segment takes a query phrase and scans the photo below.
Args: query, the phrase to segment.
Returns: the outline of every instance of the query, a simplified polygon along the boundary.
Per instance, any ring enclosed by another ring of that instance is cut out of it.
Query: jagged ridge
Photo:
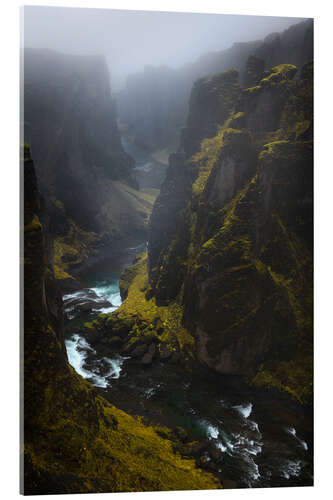
[[[24,481],[22,488],[25,494],[50,494],[99,492],[198,489],[208,489],[221,487],[220,482],[210,474],[196,468],[194,460],[184,459],[174,452],[168,429],[154,428],[143,424],[140,419],[129,416],[99,396],[95,389],[69,366],[63,340],[62,315],[62,303],[50,265],[50,257],[46,249],[43,226],[40,221],[42,213],[34,169],[28,146],[24,147],[25,208],[24,247],[25,276],[24,311]]]

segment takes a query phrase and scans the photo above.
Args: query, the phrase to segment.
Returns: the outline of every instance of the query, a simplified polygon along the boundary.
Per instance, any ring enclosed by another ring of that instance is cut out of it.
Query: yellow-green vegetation
[[[155,188],[142,188],[141,190],[140,188],[140,193],[146,194],[147,195],[151,198],[149,200],[153,205],[160,191],[159,189]]]
[[[127,193],[141,204],[142,206],[146,208],[146,211],[148,215],[150,214],[151,206],[154,202],[156,197],[156,193],[153,193],[148,191],[142,190],[138,191],[125,184],[122,184],[122,187],[123,191]]]
[[[134,272],[127,291],[127,298],[116,312],[108,316],[107,324],[111,326],[119,321],[128,323],[131,338],[126,346],[128,347],[134,343],[140,338],[147,337],[153,337],[165,345],[172,351],[180,352],[184,355],[185,359],[193,358],[194,354],[194,340],[191,334],[182,326],[183,309],[181,305],[175,301],[165,306],[158,306],[154,297],[147,298],[149,289],[147,267],[147,254],[143,254],[136,262]],[[86,327],[95,328],[99,322],[99,318],[93,322],[84,324]],[[105,315],[100,315],[101,319],[105,320]]]
[[[223,140],[224,130],[221,128],[218,134],[214,137],[210,139],[204,139],[201,144],[201,148],[199,152],[192,157],[192,161],[199,166],[199,172],[196,180],[192,186],[192,192],[194,196],[200,195],[203,191],[212,169],[218,160],[219,154],[222,148],[223,144]]]
[[[198,175],[192,186],[192,193],[195,197],[200,195],[204,190],[208,179],[215,165],[221,160],[220,155],[221,151],[224,149],[237,147],[238,151],[249,144],[249,135],[246,131],[231,128],[227,128],[227,123],[225,125],[220,127],[216,136],[212,138],[203,140],[201,144],[201,148],[199,152],[193,156],[191,160],[198,168]],[[243,115],[239,113],[231,116],[227,122],[229,122],[233,119],[239,118]]]
[[[263,85],[273,85],[280,82],[284,80],[292,80],[295,75],[297,71],[296,66],[289,64],[280,64],[280,65],[273,67],[268,75],[261,79],[260,84]]]
[[[134,231],[147,231],[152,208],[157,195],[159,191],[144,190],[140,191],[132,188],[126,184],[118,181],[105,180],[101,189],[103,193],[103,199],[101,211],[101,215],[107,225],[109,234],[116,239],[121,235],[128,234]]]
[[[98,239],[98,235],[95,233],[86,231],[77,225],[71,218],[68,222],[69,224],[69,230],[65,236],[59,236],[55,238],[53,243],[54,259],[54,270],[56,279],[73,279],[73,276],[68,272],[71,266],[77,264],[84,262],[90,254],[94,252],[94,245]]]
[[[21,150],[21,159],[23,155],[23,159],[24,163],[30,161],[31,161],[30,151],[30,147],[28,143],[24,142],[23,145],[20,146]]]
[[[119,287],[122,300],[123,300],[127,297],[129,288],[132,282],[137,275],[140,271],[142,266],[142,262],[140,258],[139,258],[134,261],[132,265],[126,268],[121,275],[119,283]]]
[[[31,161],[25,168],[30,169],[25,177],[26,224],[25,239],[25,275],[24,320],[25,333],[24,350],[24,494],[51,494],[138,491],[201,489],[221,488],[219,480],[211,474],[197,468],[194,460],[183,458],[175,451],[168,430],[144,424],[141,419],[126,414],[102,398],[91,384],[76,373],[68,363],[63,339],[61,302],[52,271],[47,268],[47,257],[42,226],[35,215],[37,190]],[[54,285],[48,287],[47,301],[45,296],[46,282]],[[72,232],[79,231],[75,226],[71,226]]]
[[[313,64],[309,63],[302,71],[307,74],[307,79],[301,79],[295,86],[295,91],[290,96],[283,110],[281,117],[281,126],[285,131],[285,136],[294,140],[302,140],[302,135],[308,130],[311,125],[313,118]]]
[[[313,392],[313,356],[311,352],[306,356],[295,360],[279,362],[271,371],[269,368],[265,369],[264,365],[261,365],[258,372],[252,381],[257,387],[275,388],[279,390],[287,392],[301,404],[308,403],[311,399]]]
[[[213,274],[211,288],[218,287],[212,299],[210,319],[205,322],[209,326],[215,314],[215,308],[219,307],[219,314],[223,313],[223,327],[219,322],[220,315],[216,315],[216,323],[212,323],[208,348],[211,356],[233,344],[239,337],[250,343],[243,353],[243,367],[250,359],[253,339],[251,329],[256,328],[263,343],[267,331],[271,331],[271,348],[267,342],[266,357],[270,360],[261,364],[259,371],[253,379],[254,384],[258,386],[274,387],[287,392],[302,403],[308,402],[312,392],[312,261],[311,254],[304,243],[289,229],[283,223],[280,217],[273,215],[270,221],[271,228],[267,240],[264,240],[258,256],[253,235],[247,221],[250,215],[257,212],[255,200],[259,186],[257,175],[224,208],[221,214],[222,224],[216,235],[202,244],[200,252],[196,260],[192,265],[191,272],[202,274],[208,265]],[[258,291],[264,295],[259,299]],[[276,160],[281,162],[281,156]]]
[[[37,215],[34,215],[30,222],[24,226],[24,231],[27,232],[33,231],[37,231],[41,230],[41,226],[42,227],[39,219]]]
[[[261,101],[264,103],[268,98],[268,92],[270,95],[270,101],[271,109],[270,114],[273,118],[272,122],[268,128],[264,131],[257,130],[254,136],[254,140],[259,149],[263,144],[279,140],[303,140],[307,133],[311,138],[311,127],[313,119],[313,63],[309,63],[303,67],[300,80],[292,80],[298,69],[294,65],[282,64],[264,72],[264,76],[257,85],[243,90],[243,103],[248,112],[245,115],[245,122],[247,117],[255,112],[260,108],[261,97],[264,92],[267,96]],[[258,114],[258,126],[261,120],[267,120],[267,115],[263,104],[262,116]],[[240,129],[244,124],[243,116],[229,125],[237,128],[237,121],[241,124]],[[269,129],[274,122],[277,125]]]
[[[63,211],[65,209],[64,206],[63,202],[62,202],[55,197],[53,195],[52,200],[52,201],[56,207]]]
[[[220,488],[222,484],[210,474],[196,468],[194,460],[183,458],[173,451],[172,443],[167,437],[169,433],[166,429],[162,438],[160,428],[143,424],[139,417],[132,417],[118,409],[96,394],[91,385],[77,374],[69,366],[45,387],[43,403],[35,423],[39,435],[44,438],[32,443],[27,442],[25,452],[28,457],[32,471],[41,478],[52,476],[51,492],[63,493],[106,492],[202,489]]]
[[[243,93],[244,92],[247,96],[254,96],[258,94],[261,90],[262,87],[259,85],[258,85],[244,89]]]
[[[218,98],[218,105],[222,112],[222,116],[224,117],[220,123],[222,124],[225,120],[232,112],[236,102],[239,96],[240,89],[238,81],[238,72],[234,68],[230,68],[230,69],[224,72],[213,75],[206,78],[202,80],[205,85],[209,85],[212,91],[216,91]]]
[[[312,394],[312,340],[313,310],[311,227],[312,197],[312,64],[302,70],[306,77],[296,82],[292,81],[297,69],[291,65],[280,65],[266,72],[258,85],[244,91],[241,111],[234,109],[215,137],[202,141],[200,150],[191,160],[199,172],[192,186],[192,198],[186,206],[185,215],[189,225],[190,239],[188,247],[187,277],[184,297],[198,302],[192,306],[186,305],[191,314],[197,314],[192,320],[194,337],[200,336],[201,331],[205,332],[205,353],[201,354],[204,362],[223,371],[224,365],[220,364],[221,354],[227,370],[248,375],[255,385],[262,387],[275,387],[288,393],[301,403],[310,403]],[[249,140],[249,135],[243,127],[251,123],[251,141],[256,153],[256,173],[249,175],[245,185],[238,184],[238,192],[222,206],[217,204],[214,212],[213,190],[217,171],[224,168],[224,159],[240,152],[238,138]],[[268,91],[271,96],[272,111],[278,119],[267,122],[267,128],[261,127],[261,112],[256,103],[261,93]],[[227,148],[228,135],[232,140]],[[254,128],[257,120],[259,131]]]

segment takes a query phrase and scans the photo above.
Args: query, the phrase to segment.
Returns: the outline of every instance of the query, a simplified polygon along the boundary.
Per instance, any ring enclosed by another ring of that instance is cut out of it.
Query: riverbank
[[[174,431],[177,427],[184,430],[184,442],[179,451],[186,454],[194,453],[198,465],[211,471],[232,487],[263,487],[309,485],[313,484],[312,459],[312,426],[311,409],[302,407],[286,395],[279,392],[252,388],[241,378],[217,374],[197,363],[187,370],[178,364],[170,364],[159,361],[147,366],[131,356],[125,356],[117,351],[117,345],[114,346],[114,355],[106,356],[91,347],[84,336],[83,323],[95,319],[101,311],[93,308],[90,312],[74,311],[73,317],[68,319],[66,326],[67,336],[66,345],[69,361],[78,373],[91,382],[104,397],[127,413],[142,416],[147,423],[166,426]],[[112,305],[104,312],[111,313],[121,305],[119,282],[121,272],[129,263],[131,254],[117,262],[112,260],[99,264],[84,275],[84,280],[97,295],[96,301],[109,300]],[[189,445],[194,442],[200,443],[194,450]],[[65,311],[69,298],[65,296]]]

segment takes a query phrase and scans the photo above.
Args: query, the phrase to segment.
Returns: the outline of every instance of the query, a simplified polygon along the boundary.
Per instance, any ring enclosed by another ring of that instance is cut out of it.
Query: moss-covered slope
[[[221,484],[211,475],[195,467],[194,460],[186,459],[174,453],[171,441],[158,434],[156,429],[143,424],[140,419],[127,415],[100,397],[95,389],[68,365],[62,332],[62,307],[52,271],[49,266],[43,227],[40,221],[42,215],[35,174],[28,147],[24,152],[25,207],[24,256],[25,265],[24,330],[24,483],[22,487],[25,494],[42,494],[96,492],[198,489],[218,488]]]
[[[151,293],[148,279],[147,254],[143,254],[121,275],[120,286],[122,296],[125,300],[119,309],[111,314],[101,314],[93,321],[85,324],[85,334],[88,338],[90,343],[100,352],[111,353],[114,349],[139,360],[144,364],[149,364],[158,359],[173,362],[180,362],[185,365],[194,359],[194,338],[183,325],[183,306],[179,300],[162,306]]]
[[[297,68],[290,65],[281,65],[264,74],[255,88],[244,90],[241,97],[229,119],[230,132],[222,129],[214,140],[220,145],[212,159],[202,143],[201,154],[191,160],[199,163],[199,174],[196,180],[190,205],[197,221],[193,231],[192,245],[189,249],[189,266],[184,288],[185,324],[197,339],[197,356],[211,367],[224,373],[243,374],[254,378],[255,383],[285,390],[301,401],[307,401],[312,394],[312,260],[313,160],[311,131],[312,97],[311,67],[304,68],[300,82],[292,82]],[[225,133],[234,136],[233,142],[224,145]],[[198,192],[198,179],[207,177],[207,166],[210,173]],[[248,137],[247,144],[240,140],[242,134]]]
[[[124,280],[133,283],[124,285],[128,296],[119,313],[125,319],[137,317],[146,309],[151,307],[172,309],[176,304],[182,311],[183,326],[194,338],[196,358],[221,373],[245,375],[259,386],[275,387],[286,391],[301,402],[310,402],[312,391],[312,262],[313,189],[312,114],[312,63],[301,69],[299,81],[294,79],[297,68],[289,64],[277,66],[263,73],[255,86],[244,90],[237,89],[234,72],[200,81],[195,88],[190,117],[179,152],[171,157],[166,180],[154,207],[151,221],[148,262],[149,283],[141,287],[136,312],[131,305],[139,269],[134,267]],[[191,118],[200,116],[200,109],[205,106],[205,98],[199,98],[201,84],[204,97],[210,84],[209,99],[222,106],[204,119],[202,132],[195,130]],[[146,325],[133,335],[138,338],[149,324],[153,334],[158,337],[153,320],[160,315],[153,309]],[[216,136],[202,139],[208,121],[216,131]],[[225,102],[229,103],[225,114]]]
[[[199,59],[174,70],[166,66],[158,67],[146,67],[143,72],[129,75],[124,89],[118,95],[119,112],[121,120],[127,123],[131,133],[137,142],[146,146],[150,149],[159,149],[172,145],[176,147],[179,143],[179,136],[185,124],[188,111],[188,101],[193,83],[204,75],[214,75],[225,71],[232,67],[240,73],[240,83],[242,87],[249,87],[256,84],[258,78],[264,70],[282,63],[289,63],[301,68],[305,63],[313,58],[313,19],[308,19],[290,27],[282,32],[271,33],[262,40],[235,43],[229,48],[201,55]]]

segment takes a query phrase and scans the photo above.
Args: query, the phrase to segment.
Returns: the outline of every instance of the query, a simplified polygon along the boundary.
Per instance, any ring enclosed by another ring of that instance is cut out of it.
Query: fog
[[[109,65],[112,90],[119,90],[123,85],[128,74],[142,70],[145,65],[166,65],[175,68],[198,58],[201,54],[226,48],[237,42],[261,39],[271,32],[281,31],[304,19],[299,18],[206,14],[129,11],[106,9],[93,9],[50,7],[31,7],[24,7],[23,20],[23,35],[21,39],[25,47],[34,48],[49,48],[66,53],[87,55],[96,54],[105,56]]]

